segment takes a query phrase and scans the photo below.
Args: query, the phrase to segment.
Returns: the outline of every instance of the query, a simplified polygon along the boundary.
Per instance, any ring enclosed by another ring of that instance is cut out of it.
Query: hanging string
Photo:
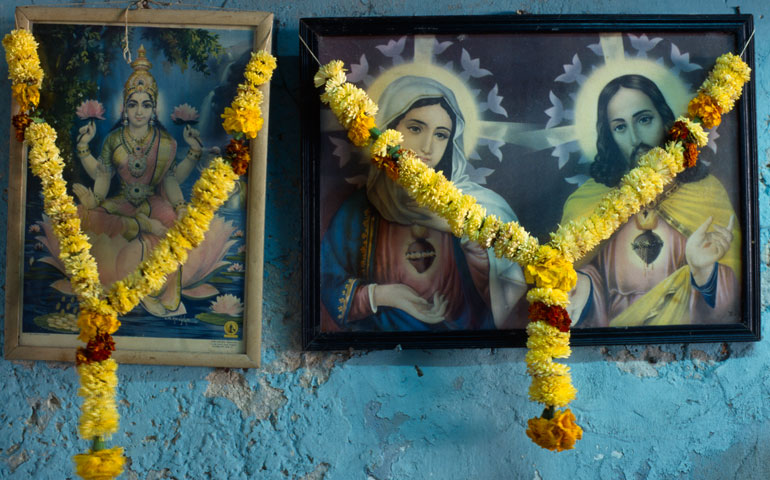
[[[743,57],[743,56],[745,52],[755,33],[755,29],[753,29],[751,34],[745,43],[743,49],[740,54],[739,57]]]
[[[323,66],[322,65],[311,49],[304,40],[301,36],[298,36],[300,41],[305,47],[312,57],[317,62],[319,67]]]

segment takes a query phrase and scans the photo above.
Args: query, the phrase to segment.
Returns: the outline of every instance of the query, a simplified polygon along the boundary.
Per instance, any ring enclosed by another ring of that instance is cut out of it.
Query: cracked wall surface
[[[276,13],[274,46],[280,63],[272,84],[269,141],[262,366],[259,370],[120,365],[118,394],[122,428],[112,441],[125,447],[130,458],[123,479],[295,479],[299,480],[474,479],[766,479],[770,473],[770,349],[766,341],[755,343],[588,347],[575,349],[569,362],[580,395],[572,405],[586,432],[575,450],[558,454],[536,448],[524,434],[527,419],[540,413],[529,400],[523,350],[514,349],[305,353],[300,351],[301,272],[300,239],[300,176],[298,19],[307,16],[358,16],[511,13],[521,11],[537,14],[619,13],[731,14],[737,10],[755,15],[757,119],[762,269],[761,296],[765,338],[770,330],[769,230],[770,152],[770,66],[770,5],[765,1],[685,0],[673,5],[668,1],[506,0],[434,1],[311,0],[283,1],[218,0],[209,4],[234,9],[263,9]],[[77,379],[72,365],[53,362],[0,362],[0,479],[73,479],[71,456],[88,447],[77,435]],[[4,191],[0,216],[7,221],[8,165],[9,137],[0,136],[0,187]],[[15,7],[24,3],[13,0],[0,3],[0,35],[13,29]],[[9,94],[0,95],[0,131],[9,131]],[[8,93],[7,66],[0,61],[1,90]],[[84,4],[102,6],[104,1],[84,0]]]

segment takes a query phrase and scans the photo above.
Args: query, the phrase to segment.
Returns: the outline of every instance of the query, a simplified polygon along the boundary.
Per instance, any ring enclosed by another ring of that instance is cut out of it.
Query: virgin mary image
[[[416,204],[403,189],[372,164],[365,187],[349,197],[335,214],[322,240],[321,251],[321,300],[336,328],[343,330],[370,331],[428,331],[502,329],[515,327],[516,318],[526,318],[517,309],[526,287],[520,267],[506,260],[499,260],[490,252],[465,239],[452,236],[446,221]],[[400,131],[404,137],[403,147],[412,149],[426,164],[443,173],[463,192],[474,196],[480,204],[503,221],[516,220],[515,215],[505,200],[494,192],[470,180],[463,141],[465,121],[453,91],[431,78],[403,75],[386,86],[379,99],[378,125]]]

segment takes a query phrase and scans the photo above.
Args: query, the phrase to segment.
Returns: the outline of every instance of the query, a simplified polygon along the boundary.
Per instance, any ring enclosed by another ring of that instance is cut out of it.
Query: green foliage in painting
[[[121,29],[110,29],[98,26],[50,25],[42,24],[34,26],[34,32],[41,45],[39,52],[41,59],[41,65],[46,73],[42,87],[40,108],[44,119],[55,128],[58,133],[57,145],[60,149],[68,168],[72,169],[73,149],[72,135],[76,120],[75,111],[83,100],[98,97],[98,85],[97,80],[109,74],[109,66],[115,52],[120,52],[122,38]]]
[[[179,66],[183,72],[191,63],[193,69],[206,75],[210,74],[208,60],[212,57],[220,55],[224,51],[218,40],[218,35],[205,30],[197,29],[149,29],[144,31],[142,38],[150,41],[155,50],[162,51],[169,62]]]
[[[99,81],[110,74],[110,65],[123,50],[125,32],[124,28],[97,26],[40,24],[34,26],[34,32],[41,46],[39,50],[41,65],[46,73],[42,87],[40,108],[43,118],[53,126],[59,134],[57,142],[70,174],[75,167],[74,138],[80,125],[75,114],[77,108],[84,100],[100,98]],[[224,52],[217,34],[202,30],[159,28],[143,29],[142,39],[149,41],[156,51],[161,51],[168,62],[184,71],[189,67],[206,75],[211,74],[208,64],[210,59]],[[134,31],[129,29],[129,45],[135,45],[132,40]]]

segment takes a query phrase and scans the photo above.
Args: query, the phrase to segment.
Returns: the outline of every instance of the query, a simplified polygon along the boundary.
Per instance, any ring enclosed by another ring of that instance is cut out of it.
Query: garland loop
[[[216,211],[229,197],[239,176],[247,172],[249,156],[246,140],[255,138],[263,124],[261,109],[262,94],[257,87],[269,81],[276,66],[275,58],[265,51],[253,53],[245,72],[245,83],[239,85],[237,96],[222,116],[224,129],[235,136],[227,150],[227,161],[221,157],[213,160],[193,186],[191,199],[184,211],[149,255],[132,273],[105,292],[99,280],[96,261],[90,252],[91,244],[82,229],[74,199],[68,194],[62,174],[64,163],[55,144],[56,132],[50,125],[35,117],[43,75],[37,52],[37,42],[28,30],[14,30],[3,39],[12,87],[12,95],[19,106],[19,113],[12,118],[17,139],[26,141],[30,147],[28,157],[30,170],[41,179],[45,213],[49,218],[60,244],[60,256],[80,305],[78,317],[79,339],[87,344],[76,351],[76,363],[80,381],[79,395],[84,398],[78,431],[82,438],[93,440],[90,452],[74,456],[77,474],[87,480],[109,480],[121,474],[125,460],[122,447],[105,449],[104,440],[119,430],[119,417],[115,398],[117,363],[110,357],[116,346],[111,336],[120,326],[119,316],[131,311],[146,296],[162,288],[168,275],[186,261],[188,252],[202,242]]]
[[[528,291],[529,311],[527,369],[532,378],[529,399],[546,405],[543,414],[528,421],[527,435],[542,448],[560,451],[573,448],[576,441],[583,436],[571,410],[557,411],[555,407],[565,407],[576,395],[567,366],[554,362],[554,358],[569,358],[570,319],[565,308],[569,302],[568,292],[574,288],[577,280],[574,264],[613,233],[644,206],[654,201],[682,170],[696,165],[699,149],[707,144],[708,136],[704,129],[718,125],[722,115],[730,111],[741,94],[743,84],[750,79],[750,69],[738,56],[728,53],[719,57],[714,68],[689,105],[689,118],[679,117],[668,132],[666,145],[652,149],[640,158],[637,166],[624,175],[618,187],[609,191],[588,216],[560,225],[547,245],[542,245],[515,221],[504,223],[486,211],[472,196],[462,194],[443,174],[427,166],[411,151],[402,148],[403,136],[396,130],[380,131],[374,124],[377,106],[364,91],[347,81],[343,62],[334,60],[320,67],[314,78],[315,87],[324,87],[321,97],[348,132],[348,138],[358,147],[369,146],[372,162],[406,190],[417,203],[446,219],[454,236],[467,238],[485,248],[493,248],[495,255],[516,262],[523,268],[526,281],[534,286]]]

